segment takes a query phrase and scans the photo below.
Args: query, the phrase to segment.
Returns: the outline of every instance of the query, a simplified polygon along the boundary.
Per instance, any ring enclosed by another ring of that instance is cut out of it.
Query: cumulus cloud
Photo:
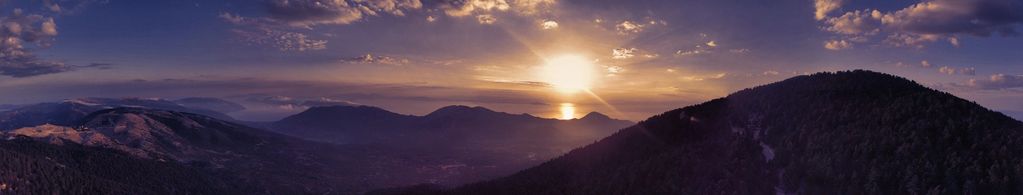
[[[309,27],[318,25],[333,24],[343,25],[352,23],[361,19],[365,16],[375,16],[383,14],[387,14],[399,16],[404,16],[407,9],[408,10],[420,9],[423,5],[419,0],[384,0],[362,1],[317,0],[273,0],[266,4],[270,19],[284,23],[292,26],[301,27]]]
[[[9,16],[0,17],[0,75],[15,77],[27,77],[71,71],[79,67],[68,65],[62,62],[42,59],[36,56],[33,52],[34,49],[45,48],[51,46],[54,41],[54,37],[58,34],[57,28],[54,18],[45,16],[38,14],[28,14],[19,9],[14,9]]]
[[[825,42],[824,45],[825,48],[831,50],[838,50],[847,49],[852,47],[852,44],[845,40],[831,40]]]
[[[987,79],[972,79],[966,84],[969,86],[978,88],[983,89],[990,89],[995,90],[1002,89],[1006,89],[1023,88],[1023,75],[994,74]]]
[[[838,17],[828,18],[825,22],[830,25],[824,28],[825,30],[840,34],[855,35],[865,34],[870,35],[877,34],[880,30],[881,23],[880,19],[884,16],[881,12],[876,10],[856,10],[858,11],[848,12]]]
[[[614,76],[625,71],[625,69],[624,68],[620,66],[616,66],[612,65],[613,66],[607,66],[606,69],[608,76]]]
[[[237,27],[231,30],[243,41],[254,45],[268,45],[283,51],[297,51],[320,50],[326,48],[327,40],[313,38],[301,31],[307,31],[318,25],[342,25],[354,23],[368,16],[377,16],[386,14],[397,16],[405,16],[407,11],[420,9],[423,5],[420,0],[373,0],[369,1],[361,0],[352,1],[334,0],[272,0],[266,3],[267,16],[251,18],[229,13],[224,13],[219,16],[222,20]]]
[[[814,1],[815,9],[815,19],[820,20],[826,18],[829,13],[840,8],[842,1],[840,0],[816,0]]]
[[[946,40],[955,47],[960,44],[957,35],[969,35],[981,37],[986,37],[994,35],[1013,36],[1018,34],[1017,29],[1023,22],[1023,2],[1016,0],[926,0],[901,9],[889,12],[883,12],[871,9],[848,12],[838,17],[829,18],[825,15],[817,15],[819,20],[825,19],[826,26],[821,29],[840,34],[850,36],[867,36],[884,33],[884,42],[893,46],[908,47],[923,47],[923,44],[942,40]],[[821,0],[816,2],[820,14]]]
[[[498,19],[494,16],[489,14],[483,14],[481,15],[477,15],[477,21],[481,24],[494,24],[497,20]]]
[[[638,23],[627,20],[622,22],[615,25],[615,29],[621,34],[625,35],[633,33],[637,33],[642,31],[645,25],[641,23]]]
[[[232,30],[244,41],[257,45],[269,45],[284,51],[300,51],[317,50],[326,48],[327,41],[321,37],[313,37],[311,32],[320,26],[329,25],[347,25],[361,21],[368,17],[385,15],[401,17],[417,11],[432,14],[425,17],[427,22],[434,22],[440,18],[432,13],[440,13],[452,17],[473,16],[479,24],[493,24],[497,22],[496,12],[511,12],[523,16],[539,16],[543,13],[548,13],[556,2],[555,0],[484,0],[428,1],[424,4],[423,0],[269,0],[263,4],[266,11],[265,16],[255,17],[245,17],[229,13],[221,14],[219,18],[228,23],[234,24],[236,28]],[[551,29],[556,28],[556,21],[551,23],[545,23],[541,24],[544,29]]]
[[[540,25],[542,29],[546,30],[555,29],[559,27],[559,25],[556,21],[550,20],[545,20],[547,21],[543,21]]]
[[[942,66],[944,67],[939,68],[939,72],[946,74],[951,75],[955,74],[956,71],[955,68],[950,67],[946,66]]]
[[[937,70],[941,73],[949,75],[953,75],[957,74],[964,75],[975,75],[976,71],[975,72],[975,68],[971,67],[962,68],[958,68],[947,66],[942,66]]]
[[[635,53],[639,49],[633,48],[616,48],[612,50],[612,59],[626,59],[634,57]]]
[[[495,12],[504,12],[511,11],[523,15],[535,15],[549,10],[556,2],[555,0],[467,0],[463,1],[442,1],[438,7],[447,15],[457,17],[467,16],[475,14],[489,14]]]

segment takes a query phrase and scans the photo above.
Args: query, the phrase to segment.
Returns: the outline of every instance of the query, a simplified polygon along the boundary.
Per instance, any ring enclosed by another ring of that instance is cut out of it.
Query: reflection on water
[[[570,103],[561,103],[559,109],[561,114],[559,118],[559,119],[563,120],[567,120],[574,119],[575,117],[576,109],[574,104]]]

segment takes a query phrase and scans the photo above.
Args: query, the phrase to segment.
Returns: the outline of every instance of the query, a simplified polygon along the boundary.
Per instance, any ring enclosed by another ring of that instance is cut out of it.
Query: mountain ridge
[[[713,193],[736,194],[891,194],[914,193],[950,194],[974,193],[985,194],[1012,194],[1021,192],[1018,181],[1023,181],[1023,149],[1011,147],[1023,143],[1023,123],[947,93],[927,88],[915,82],[896,76],[868,71],[857,70],[813,74],[742,90],[725,97],[659,114],[587,146],[573,150],[565,155],[509,176],[450,189],[419,187],[376,191],[381,194],[704,194]]]

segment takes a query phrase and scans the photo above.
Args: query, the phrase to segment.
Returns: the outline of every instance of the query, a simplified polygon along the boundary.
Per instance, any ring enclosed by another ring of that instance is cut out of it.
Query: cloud
[[[241,41],[249,44],[270,46],[282,51],[298,51],[319,50],[326,49],[327,40],[315,39],[310,37],[304,33],[296,32],[292,29],[277,24],[273,19],[263,18],[250,18],[228,13],[221,13],[218,17],[225,22],[235,25],[237,27],[231,30]]]
[[[611,65],[606,67],[606,71],[608,75],[609,76],[614,76],[625,71],[624,67]]]
[[[54,41],[54,37],[58,34],[57,27],[54,18],[45,16],[38,14],[29,14],[25,13],[20,9],[14,9],[9,16],[0,17],[0,75],[9,76],[18,78],[65,72],[75,70],[76,66],[68,65],[62,62],[41,59],[33,53],[34,49],[46,48],[52,45]]]
[[[814,1],[815,9],[815,19],[820,20],[826,18],[829,13],[840,8],[842,1],[840,0],[816,0]]]
[[[633,48],[616,48],[612,50],[612,59],[626,59],[634,57],[634,53],[639,49]]]
[[[726,73],[716,73],[718,74],[704,75],[697,75],[687,76],[681,77],[682,80],[687,81],[700,81],[716,79],[720,79],[724,78],[729,75]],[[669,72],[674,72],[674,70],[669,69]]]
[[[953,75],[957,74],[964,75],[975,75],[976,73],[975,68],[971,67],[962,68],[958,68],[947,66],[942,66],[937,70],[941,73],[949,75]]]
[[[751,50],[744,48],[740,48],[742,49],[730,49],[729,52],[734,53],[742,54],[743,53],[747,53]]]
[[[972,79],[966,84],[969,86],[983,89],[995,90],[1008,89],[1019,88],[1023,88],[1023,75],[1014,75],[1000,74],[991,75],[988,79],[981,80]]]
[[[770,70],[769,70],[764,72],[763,71],[762,75],[779,75],[779,72],[778,71]]]
[[[325,49],[328,41],[322,39],[312,38],[302,31],[312,30],[314,26],[327,25],[344,25],[354,23],[368,16],[390,15],[397,16],[405,16],[408,10],[418,10],[424,6],[420,0],[375,0],[367,1],[359,0],[355,1],[333,0],[272,0],[265,3],[267,12],[266,17],[251,18],[229,13],[222,13],[218,18],[237,27],[231,30],[244,42],[255,45],[266,45],[274,47],[282,51],[304,51]]]
[[[829,40],[831,41],[826,41],[824,45],[825,48],[831,50],[840,50],[847,49],[852,47],[852,44],[848,42],[845,40]]]
[[[929,61],[925,60],[922,60],[920,63],[921,67],[923,67],[927,68],[932,66],[932,65]]]
[[[879,10],[856,10],[858,11],[848,12],[838,17],[828,18],[825,22],[830,25],[824,28],[825,30],[840,34],[853,35],[859,35],[863,34],[872,35],[878,33],[880,30],[882,14]]]
[[[375,16],[384,14],[388,14],[398,16],[404,16],[407,10],[413,10],[422,8],[423,4],[418,0],[384,0],[362,1],[318,0],[273,0],[267,3],[268,17],[273,20],[278,21],[293,26],[306,28],[319,25],[341,25],[350,24],[359,20],[366,16]]]
[[[355,57],[348,58],[344,58],[340,61],[347,63],[371,64],[397,65],[404,65],[410,63],[410,59],[400,59],[388,56],[381,56],[379,55],[375,56],[371,54],[364,54],[366,55]]]
[[[378,16],[388,16],[401,17],[410,15],[414,13],[427,13],[426,22],[434,22],[440,19],[434,13],[440,13],[452,17],[472,16],[480,24],[495,24],[498,19],[497,12],[510,12],[520,16],[537,17],[544,16],[556,4],[556,0],[445,0],[429,1],[413,0],[269,0],[263,3],[266,12],[263,16],[253,17],[246,17],[229,13],[224,13],[219,16],[222,20],[236,26],[232,31],[244,42],[254,45],[265,45],[274,47],[284,51],[305,51],[326,49],[328,41],[324,38],[316,36],[317,27],[330,25],[348,25],[362,21],[369,17]],[[551,20],[551,23],[543,23],[541,27],[548,29],[556,28],[557,23]]]
[[[296,51],[319,50],[326,49],[327,40],[313,39],[303,33],[278,30],[270,28],[257,28],[253,29],[236,29],[232,30],[240,39],[248,43],[256,45],[270,45],[282,51]]]
[[[965,75],[976,75],[976,71],[974,67],[966,67],[968,68],[963,68],[959,69],[958,73]]]
[[[617,30],[619,34],[625,35],[633,33],[637,33],[642,31],[645,25],[641,23],[638,23],[626,20],[616,25],[615,26],[616,31]]]
[[[489,14],[481,14],[483,15],[479,15],[476,17],[478,22],[481,24],[494,24],[497,20],[498,19],[494,16]]]
[[[463,1],[441,1],[438,7],[448,16],[459,17],[467,16],[475,14],[487,14],[500,11],[501,12],[511,11],[520,15],[529,16],[536,15],[547,11],[557,2],[554,0],[465,0]]]
[[[1016,35],[1015,27],[1023,22],[1023,2],[1016,0],[934,0],[918,3],[892,13],[885,14],[881,21],[889,28],[902,32],[925,35],[939,35],[968,34],[980,36],[988,36],[995,33],[1000,33],[1004,35]]]
[[[817,19],[821,20],[826,18],[824,30],[847,36],[869,36],[884,33],[884,42],[891,45],[901,47],[914,47],[921,48],[924,44],[941,40],[947,40],[954,46],[959,46],[958,35],[968,35],[980,37],[986,37],[994,35],[1011,36],[1018,35],[1017,29],[1023,22],[1023,2],[1016,0],[927,0],[895,11],[885,12],[870,9],[848,12],[838,17],[828,18],[819,14]],[[823,1],[816,1],[819,13]]]
[[[716,42],[714,41],[710,41],[706,43],[707,46],[712,47],[716,47],[718,46]]]
[[[559,25],[556,21],[550,20],[545,20],[547,21],[543,21],[540,25],[542,29],[547,30],[555,29],[559,27]]]
[[[955,74],[956,71],[955,68],[950,67],[946,66],[942,66],[944,67],[939,68],[939,72],[946,74],[951,75]]]

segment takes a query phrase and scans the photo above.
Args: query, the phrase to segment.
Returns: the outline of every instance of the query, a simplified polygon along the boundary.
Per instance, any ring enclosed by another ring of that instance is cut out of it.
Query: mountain
[[[246,194],[253,193],[280,194],[334,193],[349,194],[363,192],[371,186],[391,186],[425,181],[421,178],[410,176],[408,180],[389,178],[396,176],[391,172],[412,172],[411,168],[387,157],[387,152],[365,147],[342,147],[299,139],[198,114],[143,108],[120,107],[93,112],[70,126],[45,125],[21,128],[3,133],[8,139],[33,140],[37,143],[50,143],[57,146],[80,145],[89,149],[110,151],[145,162],[153,161],[176,164],[206,175],[216,176],[217,180],[237,186],[244,186],[246,190],[231,190],[227,192]],[[178,181],[188,179],[155,175],[154,178]],[[93,165],[93,169],[117,169]],[[145,189],[151,186],[132,186]],[[27,182],[41,182],[38,178]]]
[[[452,186],[509,174],[563,154],[570,150],[593,142],[612,133],[616,130],[634,124],[630,121],[616,120],[598,113],[576,120],[560,120],[540,118],[526,114],[512,114],[494,111],[483,107],[449,106],[441,108],[424,116],[405,115],[370,106],[331,106],[311,108],[301,113],[287,117],[270,125],[277,132],[311,140],[348,145],[372,146],[386,149],[388,157],[415,159],[419,170],[429,183]]]
[[[241,111],[246,109],[245,107],[237,103],[217,98],[201,97],[191,97],[174,100],[173,102],[185,107],[196,109],[202,109],[214,111],[222,113],[229,113]]]
[[[904,78],[868,71],[857,70],[799,76],[775,83],[739,91],[722,98],[656,115],[588,146],[573,150],[565,155],[507,177],[444,190],[428,185],[377,191],[377,193],[416,194],[1020,194],[1023,190],[1023,147],[1023,123],[947,93],[927,88]]]
[[[512,114],[494,111],[483,107],[472,107],[459,105],[443,107],[424,116],[403,115],[372,106],[353,105],[349,106],[336,106],[314,107],[295,115],[289,116],[268,126],[279,132],[313,140],[345,144],[392,143],[422,142],[428,137],[444,137],[444,142],[449,142],[453,139],[467,136],[482,139],[509,139],[500,135],[535,138],[541,135],[562,133],[584,134],[592,140],[608,135],[615,129],[629,125],[631,121],[617,120],[595,112],[581,119],[567,121],[541,118],[525,114]]]
[[[220,112],[199,108],[191,107],[187,107],[172,101],[162,99],[148,98],[79,98],[75,99],[69,99],[59,102],[42,103],[22,106],[10,110],[0,111],[0,130],[11,130],[24,127],[30,127],[45,124],[52,124],[66,126],[76,123],[88,114],[99,110],[122,107],[137,107],[195,113],[210,116],[220,119],[229,120],[234,120],[233,118]]]
[[[324,141],[336,143],[369,143],[388,138],[402,130],[416,121],[416,117],[394,113],[383,109],[369,106],[330,106],[326,107],[312,107],[303,112],[290,116],[271,124],[271,128],[287,134],[319,141]]]
[[[359,194],[372,189],[427,183],[453,185],[497,177],[532,165],[525,162],[539,162],[544,159],[520,160],[531,158],[514,147],[503,148],[504,152],[496,152],[486,148],[453,148],[445,146],[413,148],[409,145],[371,144],[329,144],[304,140],[203,115],[183,112],[136,107],[119,107],[92,112],[65,126],[46,124],[0,132],[3,138],[19,141],[0,141],[0,144],[23,145],[27,143],[51,147],[56,152],[66,152],[80,148],[82,155],[117,155],[116,162],[90,161],[86,163],[135,164],[159,163],[175,165],[167,169],[182,169],[183,173],[195,173],[194,177],[210,180],[203,185],[186,182],[187,178],[142,171],[135,175],[149,175],[151,180],[169,180],[170,184],[193,185],[204,194],[222,194],[226,193],[255,194]],[[376,118],[392,117],[399,120],[412,117],[395,114],[371,107],[323,108],[324,112],[333,114],[349,112],[358,121],[371,121]],[[135,192],[146,194],[154,188],[165,188],[157,185],[117,180],[113,183],[101,183],[95,185],[121,185],[99,191],[108,193]],[[63,179],[28,177],[34,172],[25,172],[28,176],[19,176],[19,186],[42,182],[71,182],[92,178],[89,174]],[[194,189],[181,189],[172,188],[157,194],[182,194]],[[115,168],[96,164],[85,164],[86,168],[96,171]],[[421,137],[432,143],[444,142],[441,137]],[[35,154],[36,149],[15,150],[19,153]],[[76,187],[66,187],[59,190],[82,190]],[[342,125],[346,123],[321,123],[325,125]],[[32,188],[31,192],[52,192]],[[307,113],[315,115],[320,112],[314,109]],[[53,175],[72,174],[54,171]],[[64,160],[77,162],[75,156]],[[61,161],[53,166],[68,165]],[[48,158],[44,152],[40,158]]]

